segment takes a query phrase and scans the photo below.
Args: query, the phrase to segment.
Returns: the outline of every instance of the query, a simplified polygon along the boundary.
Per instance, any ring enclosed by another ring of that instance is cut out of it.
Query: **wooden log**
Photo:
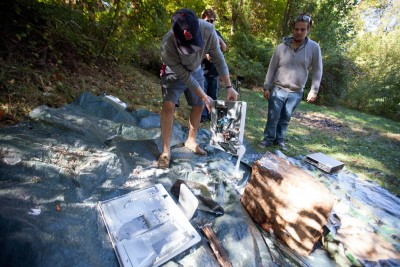
[[[284,159],[277,156],[268,151],[261,159],[253,163],[251,176],[241,199],[242,203],[252,218],[265,230],[269,232],[272,230],[276,237],[285,243],[292,249],[303,255],[308,255],[312,250],[315,244],[321,236],[323,227],[326,223],[334,203],[333,196],[327,188],[313,177],[307,173]]]

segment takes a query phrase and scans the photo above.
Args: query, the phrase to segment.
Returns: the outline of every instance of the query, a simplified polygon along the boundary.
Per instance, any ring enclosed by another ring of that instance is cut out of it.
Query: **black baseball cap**
[[[195,13],[188,9],[180,9],[176,11],[172,18],[172,27],[178,47],[183,54],[190,54],[198,52],[203,46],[203,39],[201,34],[199,21]]]

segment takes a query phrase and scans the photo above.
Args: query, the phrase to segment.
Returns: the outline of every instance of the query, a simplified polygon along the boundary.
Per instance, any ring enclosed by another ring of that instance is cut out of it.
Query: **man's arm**
[[[226,87],[226,101],[237,101],[237,98],[238,94],[236,90],[232,87],[232,85],[229,74],[227,75],[221,76],[221,78]]]
[[[237,101],[237,97],[238,93],[236,91],[233,87],[229,75],[229,71],[223,54],[219,46],[219,38],[215,30],[214,30],[210,39],[210,46],[209,53],[223,82],[227,88],[226,93],[226,101]],[[203,92],[202,98],[205,103],[208,110],[211,111],[212,105],[212,98],[208,96]]]
[[[226,51],[227,47],[227,46],[223,39],[219,36],[218,37],[221,51],[224,52]]]
[[[223,82],[226,86],[226,101],[237,101],[238,92],[232,87],[232,84],[229,75],[230,74],[226,75],[221,76],[221,78]],[[203,100],[209,112],[211,112],[212,107],[213,99],[202,91],[200,87],[199,86],[200,91],[197,90],[195,91],[203,94],[201,95],[198,94]]]
[[[311,89],[308,95],[307,96],[307,102],[313,102],[316,100],[318,93],[322,76],[323,71],[322,56],[320,47],[317,45],[313,52],[312,67],[312,82]]]
[[[265,99],[268,99],[270,94],[270,91],[269,91],[272,85],[276,70],[277,70],[279,60],[278,59],[277,53],[277,49],[276,49],[271,58],[267,72],[264,83],[263,88],[263,95]]]
[[[212,35],[209,41],[210,42],[210,46],[208,52],[216,68],[219,75],[222,76],[230,73],[229,72],[229,71],[223,54],[220,48],[219,39],[217,32],[216,33],[215,28],[212,33]]]
[[[222,36],[218,30],[215,30],[217,34],[218,38],[218,43],[219,41],[221,51],[224,52],[226,51],[227,47],[227,45],[225,41]]]

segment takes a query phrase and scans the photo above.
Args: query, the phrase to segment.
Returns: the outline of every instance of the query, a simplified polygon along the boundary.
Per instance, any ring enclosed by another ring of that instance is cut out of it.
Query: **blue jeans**
[[[209,77],[205,76],[204,85],[204,89],[205,93],[209,96],[214,100],[217,100],[218,92],[218,81],[219,77],[217,76],[211,76]],[[209,117],[209,113],[207,109],[207,108],[204,107],[202,114],[202,118],[205,119]]]
[[[300,103],[302,99],[303,92],[288,92],[278,87],[274,87],[272,91],[268,100],[268,116],[266,124],[264,131],[264,140],[271,142],[283,142],[285,137],[288,126],[293,112]]]

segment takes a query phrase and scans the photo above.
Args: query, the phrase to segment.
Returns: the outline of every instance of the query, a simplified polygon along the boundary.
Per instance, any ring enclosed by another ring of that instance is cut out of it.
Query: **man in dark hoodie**
[[[259,147],[265,148],[277,143],[282,150],[287,150],[284,141],[289,122],[293,112],[300,103],[303,95],[304,89],[308,76],[308,70],[312,67],[312,80],[311,89],[307,97],[307,102],[315,102],[318,93],[323,71],[321,51],[319,45],[307,36],[310,31],[312,24],[312,20],[309,14],[303,14],[294,19],[293,36],[284,38],[283,42],[278,45],[270,61],[263,88],[263,97],[268,100],[268,116],[264,132],[264,139],[259,143]]]

